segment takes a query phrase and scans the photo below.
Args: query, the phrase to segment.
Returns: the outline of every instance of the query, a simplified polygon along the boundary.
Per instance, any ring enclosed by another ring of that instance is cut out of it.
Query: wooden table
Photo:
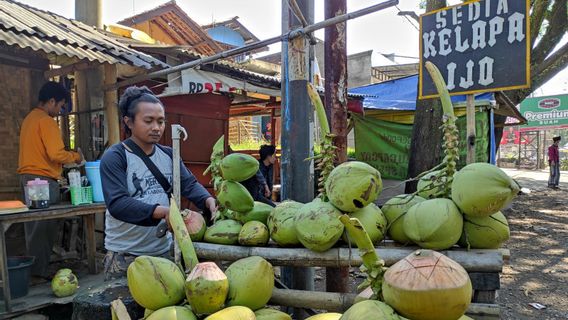
[[[5,233],[12,224],[17,223],[74,217],[83,217],[87,251],[88,267],[90,274],[97,274],[96,261],[95,220],[96,213],[104,213],[106,209],[105,203],[97,203],[95,204],[73,206],[69,204],[54,205],[46,209],[31,210],[23,212],[6,213],[0,214],[0,264],[2,280],[1,279],[0,284],[3,288],[5,311],[10,312],[12,308],[7,261],[7,255]]]

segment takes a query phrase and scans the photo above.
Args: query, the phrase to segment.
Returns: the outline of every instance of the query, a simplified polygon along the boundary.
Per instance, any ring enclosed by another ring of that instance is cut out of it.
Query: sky
[[[373,50],[372,60],[373,66],[409,63],[416,62],[419,60],[397,57],[394,63],[381,55],[394,53],[399,56],[418,57],[418,23],[397,15],[398,9],[394,7],[349,21],[347,27],[347,46],[348,54],[356,53],[369,50]],[[244,25],[261,40],[281,34],[281,0],[176,0],[177,4],[194,20],[202,25],[225,20],[238,15],[240,22]],[[114,23],[125,18],[153,8],[169,0],[103,0],[103,23]],[[51,11],[69,18],[74,18],[74,0],[16,0],[24,3],[45,10]],[[568,66],[545,85],[534,90],[534,96],[568,94]],[[379,0],[347,0],[348,13],[382,2]],[[418,4],[420,0],[399,0],[398,8],[403,11],[414,11],[421,14]],[[321,21],[324,17],[324,0],[315,0],[315,21]],[[280,44],[270,45],[270,53],[280,52]],[[324,31],[316,31],[316,37],[324,40]],[[449,0],[450,4],[458,3],[458,0]],[[564,40],[568,42],[568,35]]]

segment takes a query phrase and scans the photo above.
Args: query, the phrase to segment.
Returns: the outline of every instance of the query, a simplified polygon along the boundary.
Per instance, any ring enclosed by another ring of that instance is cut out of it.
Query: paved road
[[[534,191],[539,191],[546,190],[548,184],[549,170],[523,170],[503,168],[501,169],[507,173],[507,174],[517,181],[518,181],[521,186],[528,188]],[[568,190],[568,171],[561,171],[560,180],[560,188],[564,190]]]

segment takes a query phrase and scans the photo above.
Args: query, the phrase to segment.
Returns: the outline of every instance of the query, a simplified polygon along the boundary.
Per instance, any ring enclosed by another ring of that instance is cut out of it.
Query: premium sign
[[[531,129],[537,129],[540,127],[546,127],[546,129],[557,128],[563,128],[568,127],[568,95],[559,95],[557,96],[553,96],[532,98],[528,98],[522,101],[520,106],[520,110],[523,116],[528,120],[527,127]],[[524,130],[528,128],[520,127]]]
[[[440,69],[451,95],[466,94],[524,88],[530,87],[530,69],[529,0],[480,0],[446,8],[420,16],[420,62],[419,99],[432,98],[438,95],[434,85],[425,67],[425,62],[430,61]]]

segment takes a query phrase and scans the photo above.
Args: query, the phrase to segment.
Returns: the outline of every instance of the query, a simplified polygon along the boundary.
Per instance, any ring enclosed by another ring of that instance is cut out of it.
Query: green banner
[[[552,96],[531,98],[527,98],[521,102],[520,111],[524,117],[528,120],[526,126],[520,127],[524,130],[528,127],[533,128],[546,127],[542,129],[547,129],[568,127],[568,95],[558,95]]]
[[[355,125],[355,150],[357,160],[365,162],[371,165],[379,170],[383,178],[401,180],[406,179],[408,168],[410,146],[412,135],[412,125],[395,123],[353,114]],[[488,136],[489,129],[487,112],[476,113],[476,159],[480,162],[488,162],[488,147],[489,143]],[[463,143],[460,147],[460,160],[457,167],[464,167],[467,150],[465,146],[466,136],[466,121],[465,116],[457,119],[457,125],[460,131],[460,141]]]

